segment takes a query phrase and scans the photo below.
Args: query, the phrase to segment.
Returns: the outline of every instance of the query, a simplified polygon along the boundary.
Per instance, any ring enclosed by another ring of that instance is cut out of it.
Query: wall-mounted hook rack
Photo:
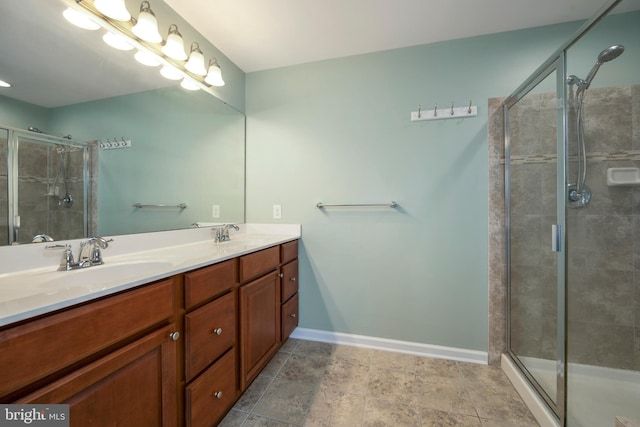
[[[124,148],[131,148],[132,145],[132,141],[123,137],[118,138],[114,137],[113,139],[109,138],[105,140],[101,139],[99,140],[98,145],[102,150],[119,149]]]
[[[454,103],[452,101],[450,109],[438,110],[438,105],[434,104],[434,109],[430,110],[422,110],[421,105],[418,106],[418,111],[411,112],[410,120],[414,121],[437,120],[446,119],[465,118],[477,116],[477,106],[473,106],[471,100],[468,106],[462,107],[454,107]]]

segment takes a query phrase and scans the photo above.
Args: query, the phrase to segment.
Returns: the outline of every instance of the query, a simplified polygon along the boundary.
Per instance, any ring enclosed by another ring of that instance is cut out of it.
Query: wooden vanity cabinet
[[[292,241],[76,306],[34,319],[0,328],[0,403],[69,403],[72,426],[102,425],[203,427],[217,425],[282,345],[298,322],[298,242]]]
[[[101,425],[143,425],[176,426],[178,422],[177,400],[178,388],[176,376],[179,330],[174,317],[179,305],[176,288],[180,285],[180,277],[164,280],[26,322],[0,331],[0,367],[3,379],[0,383],[2,403],[69,403],[72,426]]]

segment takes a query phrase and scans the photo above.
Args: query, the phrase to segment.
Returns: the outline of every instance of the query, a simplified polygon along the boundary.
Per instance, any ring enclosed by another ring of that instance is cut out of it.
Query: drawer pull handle
[[[218,399],[221,399],[222,397],[222,391],[218,391],[214,393],[213,396],[214,397]]]
[[[176,341],[180,338],[180,333],[177,331],[170,333],[169,336],[171,340]]]
[[[212,330],[212,333],[216,335],[221,335],[223,331],[223,329],[221,328],[216,328]]]
[[[278,276],[279,278],[283,278],[284,276],[284,274],[283,273],[279,273]]]
[[[290,280],[294,282],[296,281],[296,277],[294,276],[295,277],[291,277]]]
[[[294,318],[297,316],[295,315],[297,314],[293,313],[289,315],[291,316],[290,317]]]

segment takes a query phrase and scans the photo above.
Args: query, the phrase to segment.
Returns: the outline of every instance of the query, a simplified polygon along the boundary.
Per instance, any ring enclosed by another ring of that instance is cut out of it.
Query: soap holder
[[[631,186],[640,185],[640,168],[630,167],[624,167],[620,168],[607,168],[607,186]]]

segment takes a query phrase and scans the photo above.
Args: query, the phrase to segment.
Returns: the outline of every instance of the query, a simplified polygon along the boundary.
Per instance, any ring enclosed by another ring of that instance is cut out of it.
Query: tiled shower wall
[[[640,369],[640,187],[607,187],[606,172],[611,167],[640,167],[640,85],[624,87],[589,89],[584,101],[585,139],[588,152],[587,185],[592,189],[592,201],[586,209],[568,209],[567,225],[568,229],[568,358],[570,362],[626,369]],[[516,194],[512,203],[512,215],[520,215],[518,222],[523,227],[513,229],[515,245],[512,276],[522,284],[512,299],[512,303],[523,316],[519,325],[517,315],[511,326],[523,339],[513,341],[523,355],[555,360],[555,271],[554,256],[548,249],[555,208],[555,149],[552,144],[555,140],[555,106],[546,104],[553,96],[545,94],[527,96],[527,102],[519,106],[514,121],[519,129],[510,136],[524,143],[512,158],[512,194]],[[489,261],[490,363],[498,363],[500,354],[506,351],[506,308],[504,188],[504,148],[502,98],[489,100]],[[574,158],[570,157],[569,181],[574,181],[576,172]],[[573,130],[569,147],[570,155],[575,155]],[[532,200],[520,195],[533,195]]]

